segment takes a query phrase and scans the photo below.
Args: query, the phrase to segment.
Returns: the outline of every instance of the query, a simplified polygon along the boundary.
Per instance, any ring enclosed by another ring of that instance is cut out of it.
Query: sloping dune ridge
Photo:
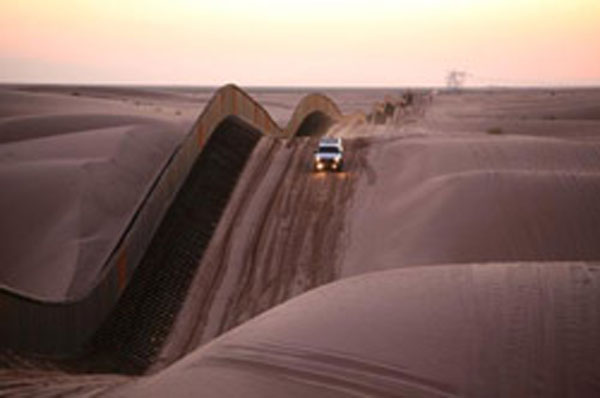
[[[600,90],[498,90],[455,93],[419,93],[418,100],[391,123],[377,126],[348,120],[333,126],[327,134],[344,138],[348,160],[343,174],[312,174],[310,161],[316,138],[261,138],[247,161],[209,243],[164,343],[144,376],[82,374],[28,360],[0,370],[0,396],[205,397],[352,397],[361,396],[384,397],[597,397],[600,393],[600,122]],[[9,138],[0,148],[10,148],[10,157],[61,159],[49,162],[54,180],[40,179],[37,195],[70,179],[81,168],[63,163],[104,161],[117,150],[132,150],[139,138],[135,130],[151,115],[134,114],[113,101],[117,94],[102,90],[127,123],[86,127],[74,134],[56,126],[52,139],[97,137],[93,148],[81,146],[78,157],[59,152],[50,154],[42,136],[29,142]],[[389,92],[338,90],[326,93],[346,112],[368,109],[368,102]],[[68,221],[80,188],[64,182],[59,215],[45,221],[49,230],[60,231],[60,223]],[[173,144],[160,133],[167,122],[185,132],[185,121],[160,119],[143,133],[158,131],[154,142],[157,158]],[[5,163],[3,178],[42,174],[31,160]],[[299,93],[258,93],[261,99],[280,109],[292,109]],[[39,119],[52,124],[52,116],[9,116],[6,128]],[[194,94],[163,94],[159,96],[165,108]],[[15,182],[12,202],[33,193]],[[57,231],[47,246],[56,249],[64,240]],[[56,259],[77,254],[66,249],[56,250]],[[64,94],[56,93],[45,102],[64,101]],[[140,172],[150,173],[148,165],[139,160]],[[44,219],[36,214],[22,214],[30,220]],[[36,276],[20,278],[35,285]],[[90,174],[100,185],[105,177]],[[114,174],[128,169],[117,165]],[[52,289],[64,289],[58,280]]]
[[[0,268],[1,284],[43,299],[56,300],[76,294],[71,286],[81,284],[78,279],[95,280],[125,225],[191,123],[168,118],[145,115],[127,114],[127,109],[111,110],[111,104],[95,103],[91,100],[76,101],[46,94],[49,98],[40,98],[22,106],[27,114],[0,118],[0,179],[3,191],[0,199],[3,221],[0,225],[0,234],[4,240],[0,254],[0,263],[12,265]],[[3,103],[10,105],[32,95],[25,93],[15,93],[9,90]],[[55,102],[56,109],[49,111],[45,105]],[[35,248],[27,247],[35,242]]]
[[[439,397],[454,396],[593,396],[598,392],[600,346],[598,342],[600,269],[596,266],[573,262],[569,263],[533,263],[449,265],[378,272],[348,279],[311,291],[256,318],[193,353],[163,372],[137,382],[115,396],[162,396],[176,392],[184,396],[200,395],[210,397],[237,396],[259,397],[270,396],[305,397],[375,396],[380,397],[415,396]]]

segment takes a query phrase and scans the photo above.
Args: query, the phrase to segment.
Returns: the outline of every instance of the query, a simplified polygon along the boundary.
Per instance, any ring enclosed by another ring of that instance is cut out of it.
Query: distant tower
[[[467,75],[466,71],[452,70],[446,75],[446,84],[448,89],[452,91],[458,91],[464,84]]]

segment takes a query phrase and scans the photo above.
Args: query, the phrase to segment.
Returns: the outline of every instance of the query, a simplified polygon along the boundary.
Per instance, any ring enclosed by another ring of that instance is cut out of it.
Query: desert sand
[[[226,396],[262,397],[266,396],[319,397],[374,396],[381,397],[418,396],[435,397],[458,396],[594,396],[599,386],[600,369],[598,361],[599,294],[600,272],[598,267],[573,262],[569,263],[533,263],[446,265],[393,270],[366,274],[319,288],[273,309],[199,349],[163,372],[140,380],[114,395],[138,397],[167,395],[221,397]]]
[[[156,109],[126,101],[129,90],[116,91],[110,99],[100,99],[90,96],[82,98],[77,88],[62,92],[64,88],[48,87],[42,92],[34,87],[4,87],[0,93],[0,177],[2,192],[0,200],[2,248],[0,255],[0,285],[31,297],[55,302],[82,296],[90,289],[124,228],[162,166],[181,140],[193,121],[189,116],[157,113]]]
[[[553,396],[592,397],[600,394],[600,214],[600,91],[596,90],[484,90],[428,96],[387,125],[335,125],[328,134],[345,138],[348,160],[344,174],[313,174],[309,165],[315,138],[286,140],[262,138],[247,163],[198,268],[182,306],[153,366],[141,377],[69,374],[59,369],[41,370],[27,363],[0,371],[0,390],[4,395],[149,396],[263,397],[444,396],[506,397]],[[45,229],[32,229],[50,241],[38,238],[6,245],[38,267],[35,277],[1,259],[2,284],[43,295],[67,298],[73,287],[93,284],[94,265],[73,260],[82,250],[81,237],[110,240],[153,177],[150,169],[171,152],[192,121],[190,109],[208,99],[203,92],[165,89],[153,94],[106,89],[89,91],[47,87],[3,90],[0,132],[7,131],[3,144],[2,189],[10,185],[14,196],[0,207],[13,223],[1,232],[4,239],[23,227],[18,221],[45,219]],[[97,158],[128,159],[139,174],[135,184],[127,184],[129,199],[121,200],[112,217],[84,203],[98,204],[104,175],[112,182],[126,167],[102,168],[84,192],[94,198],[86,203],[70,181],[87,181],[80,164]],[[327,93],[347,112],[368,109],[392,90],[332,90]],[[302,92],[260,91],[255,95],[282,125]],[[40,121],[48,128],[20,140],[17,125]],[[55,260],[53,268],[33,257],[30,241]],[[27,172],[45,184],[30,192],[21,187]],[[132,149],[139,140],[130,127],[149,140],[148,147]],[[95,143],[91,146],[60,140],[77,136]],[[24,203],[19,214],[10,205],[35,196],[36,203]],[[85,114],[105,114],[93,126]],[[95,259],[103,250],[93,246],[86,254]],[[77,128],[67,127],[63,114],[70,114]],[[155,107],[181,110],[160,116]],[[26,209],[48,206],[36,216]],[[70,164],[61,170],[56,157]],[[38,107],[25,110],[26,99]],[[69,145],[78,150],[60,152]],[[50,190],[63,182],[65,189]],[[156,102],[143,109],[143,101]]]

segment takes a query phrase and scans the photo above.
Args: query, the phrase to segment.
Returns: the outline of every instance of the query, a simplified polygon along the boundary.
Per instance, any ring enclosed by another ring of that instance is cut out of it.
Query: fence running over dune
[[[124,361],[132,363],[132,372],[137,372],[149,364],[155,351],[148,342],[161,338],[167,331],[148,326],[143,339],[135,343],[131,328],[139,329],[147,320],[162,319],[168,325],[185,293],[186,284],[193,273],[204,248],[207,244],[247,159],[261,135],[283,138],[321,133],[342,117],[335,102],[320,94],[309,94],[301,100],[286,127],[279,127],[266,110],[246,93],[234,85],[226,85],[216,92],[197,120],[192,130],[173,154],[128,225],[105,265],[102,275],[89,286],[86,293],[67,302],[51,302],[25,294],[5,286],[0,286],[0,350],[54,357],[76,356],[93,349],[108,357],[121,349],[126,351]],[[226,174],[218,181],[206,171],[220,169]],[[155,291],[163,284],[162,293]],[[190,198],[205,198],[196,202]]]

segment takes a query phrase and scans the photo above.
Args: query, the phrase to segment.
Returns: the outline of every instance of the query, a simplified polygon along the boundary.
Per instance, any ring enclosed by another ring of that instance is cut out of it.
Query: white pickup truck
[[[313,163],[315,171],[320,171],[329,170],[338,172],[343,169],[344,160],[343,156],[344,152],[343,146],[341,138],[322,138],[319,142],[318,148],[314,153],[314,161]]]

